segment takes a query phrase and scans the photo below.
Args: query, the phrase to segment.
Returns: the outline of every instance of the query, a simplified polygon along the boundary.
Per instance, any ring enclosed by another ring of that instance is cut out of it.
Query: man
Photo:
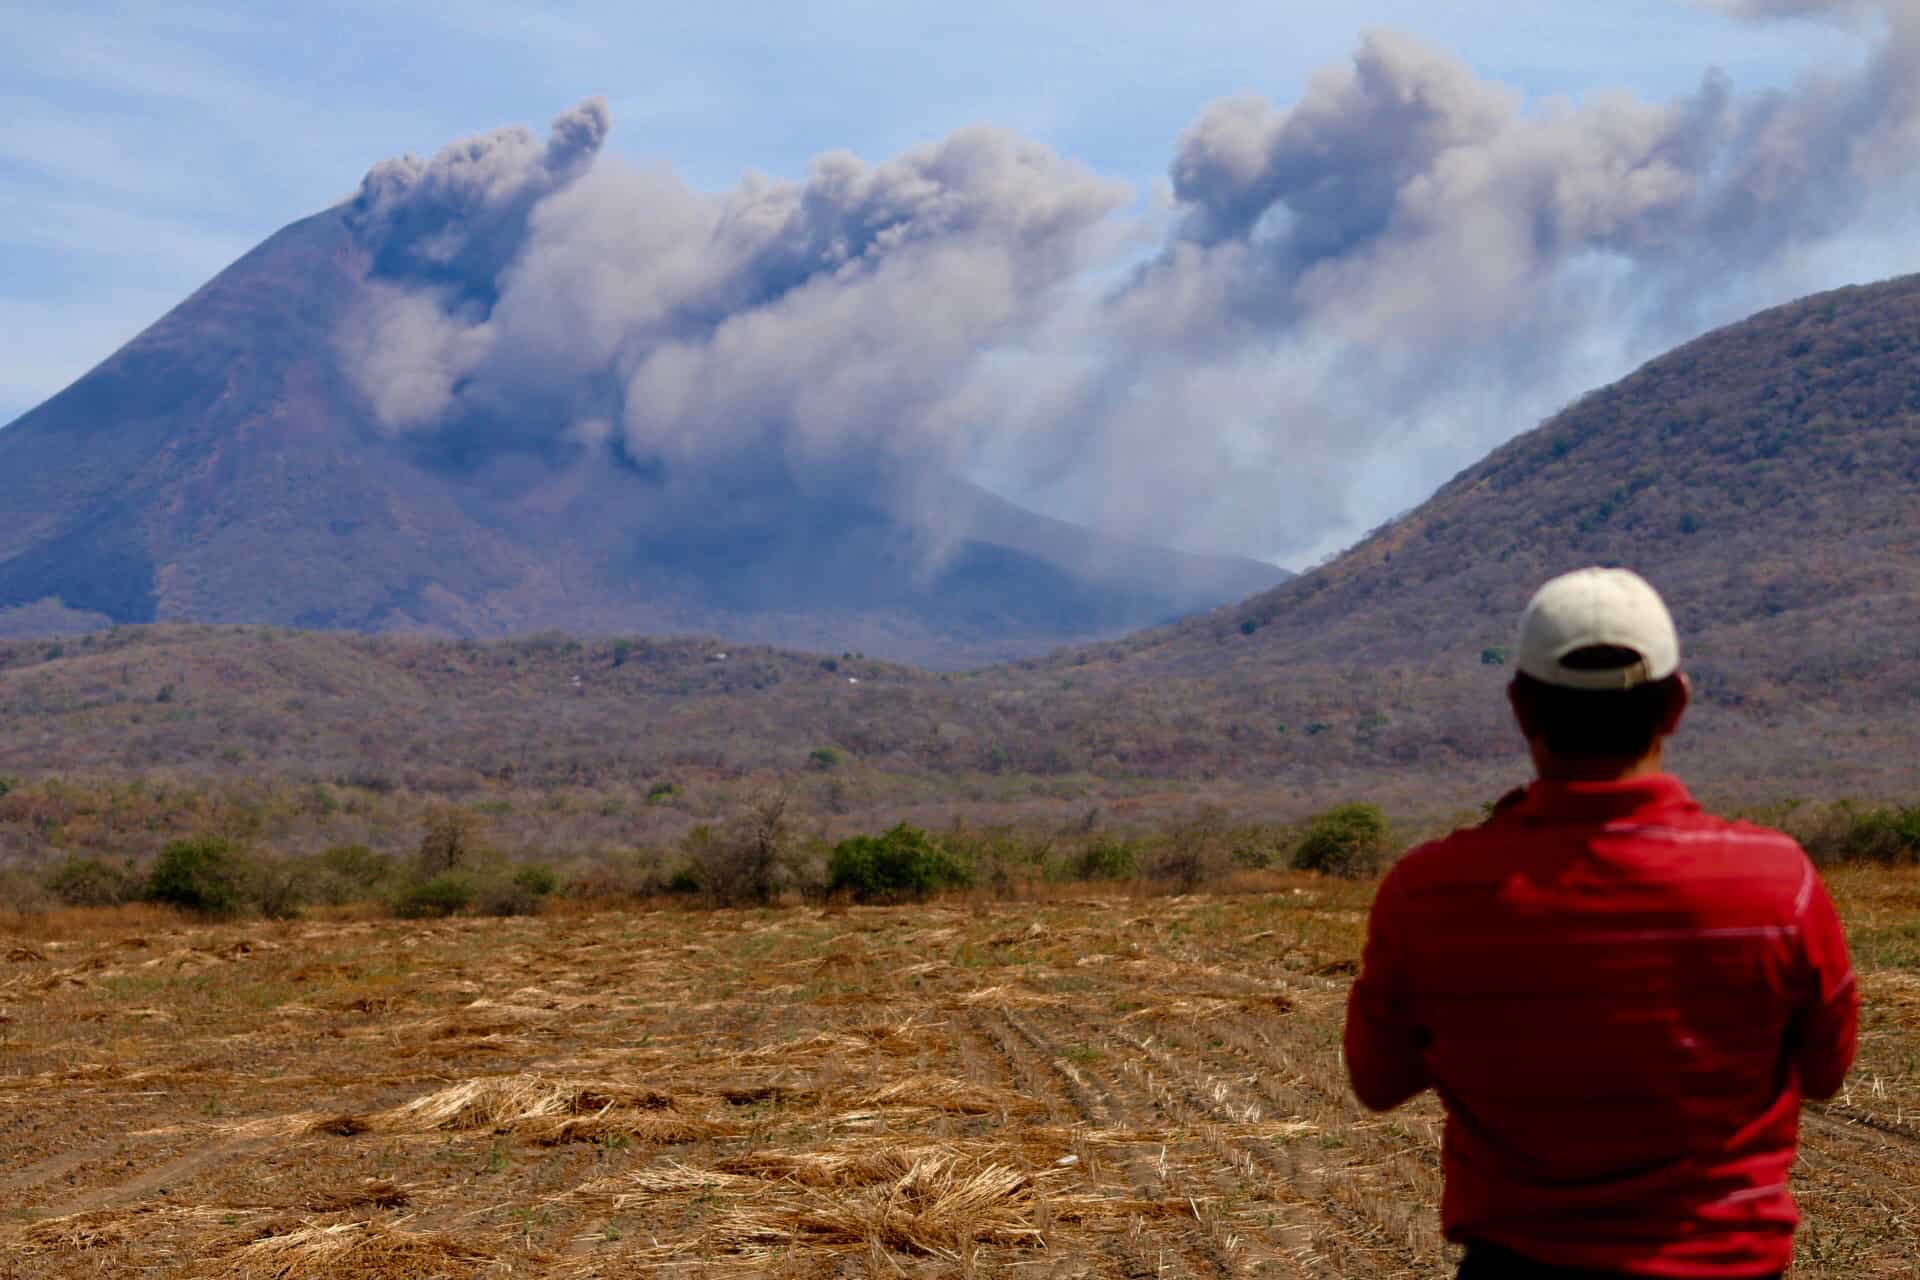
[[[1345,1045],[1353,1090],[1369,1108],[1387,1111],[1432,1086],[1445,1104],[1443,1231],[1467,1248],[1461,1280],[1507,1277],[1755,1277],[1779,1275],[1789,1262],[1797,1213],[1787,1188],[1802,1098],[1834,1095],[1854,1055],[1858,998],[1840,924],[1808,857],[1784,834],[1707,815],[1662,767],[1664,742],[1680,722],[1690,696],[1672,618],[1651,585],[1624,569],[1585,569],[1547,582],[1522,615],[1509,701],[1539,778],[1501,801],[1487,822],[1411,851],[1384,880],[1372,911],[1363,967],[1351,995]]]

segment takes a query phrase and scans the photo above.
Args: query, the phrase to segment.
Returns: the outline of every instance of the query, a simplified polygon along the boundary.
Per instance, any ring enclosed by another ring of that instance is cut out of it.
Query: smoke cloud
[[[1158,249],[1129,267],[1143,230],[1122,189],[1037,144],[989,127],[969,129],[876,166],[842,152],[821,157],[803,183],[751,178],[721,197],[694,193],[674,176],[596,156],[609,124],[598,102],[561,116],[546,142],[512,129],[375,168],[348,212],[374,263],[368,302],[341,339],[349,370],[388,430],[430,432],[498,419],[671,470],[766,461],[828,472],[877,455],[912,470],[964,471],[1051,513],[1154,540],[1298,560],[1348,539],[1577,394],[1709,325],[1821,283],[1803,275],[1806,255],[1871,225],[1877,211],[1909,195],[1920,146],[1920,5],[1808,0],[1723,0],[1715,6],[1742,20],[1874,20],[1873,51],[1858,69],[1810,73],[1789,89],[1748,94],[1709,69],[1694,92],[1664,103],[1617,95],[1529,104],[1445,52],[1390,30],[1366,34],[1349,63],[1324,69],[1291,106],[1240,96],[1207,109],[1178,142]]]
[[[876,167],[842,152],[821,157],[803,184],[754,178],[720,198],[695,194],[671,175],[607,163],[584,172],[577,144],[554,162],[561,126],[540,153],[511,130],[458,146],[429,163],[375,171],[360,199],[380,263],[398,260],[401,283],[377,285],[344,342],[353,373],[384,424],[393,430],[436,429],[452,416],[534,406],[552,429],[591,439],[616,422],[619,444],[633,460],[683,465],[782,454],[800,468],[863,449],[909,460],[953,462],[960,453],[969,386],[998,345],[1017,343],[1058,306],[1053,294],[1085,268],[1125,190],[1000,129],[970,129]],[[494,241],[518,218],[512,252],[474,255],[473,246]],[[481,231],[457,240],[478,216]]]

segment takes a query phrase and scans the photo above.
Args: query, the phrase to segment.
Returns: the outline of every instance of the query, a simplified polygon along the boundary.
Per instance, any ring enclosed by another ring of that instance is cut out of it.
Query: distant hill
[[[1580,401],[1456,476],[1419,508],[1383,527],[1328,565],[1238,606],[1052,665],[1091,664],[1083,680],[1177,683],[1233,737],[1205,755],[1246,768],[1329,754],[1353,767],[1464,765],[1511,748],[1498,694],[1512,625],[1531,590],[1548,576],[1589,563],[1627,564],[1649,577],[1672,602],[1700,703],[1680,756],[1725,779],[1765,788],[1765,769],[1865,786],[1914,786],[1920,698],[1920,275],[1807,297],[1698,338]],[[1310,744],[1297,741],[1302,719],[1324,726]]]
[[[666,488],[657,470],[558,436],[514,434],[511,409],[424,438],[381,429],[339,365],[338,328],[375,280],[375,266],[344,205],[296,223],[271,237],[86,376],[0,432],[0,635],[43,634],[149,621],[264,623],[301,628],[497,637],[557,628],[584,634],[711,633],[805,649],[867,652],[939,667],[974,665],[1166,621],[1283,581],[1287,572],[1251,560],[1191,555],[1120,541],[1021,510],[949,475],[918,475],[910,510],[881,464],[849,459],[826,483],[766,460]],[[937,530],[915,513],[937,511]]]
[[[1677,746],[1677,765],[1711,795],[1751,800],[1854,794],[1912,798],[1920,777],[1920,276],[1808,298],[1700,338],[1583,400],[1451,480],[1429,501],[1303,579],[1172,626],[962,675],[935,675],[896,665],[693,642],[534,640],[488,645],[211,629],[128,629],[69,642],[0,645],[0,772],[162,770],[340,779],[368,770],[399,787],[592,786],[695,769],[734,779],[778,773],[806,780],[810,752],[833,747],[874,797],[1090,795],[1144,788],[1185,795],[1213,781],[1306,803],[1360,793],[1422,813],[1461,809],[1525,775],[1502,701],[1508,639],[1524,598],[1547,575],[1586,563],[1627,563],[1649,576],[1673,603],[1701,698]]]
[[[1381,663],[1475,658],[1482,646],[1503,644],[1512,618],[1537,580],[1583,563],[1619,563],[1639,568],[1669,595],[1687,642],[1689,666],[1709,691],[1744,704],[1860,703],[1920,691],[1920,619],[1912,612],[1920,585],[1920,275],[1810,297],[1703,336],[1582,400],[1455,477],[1416,510],[1392,522],[1320,571],[1201,622],[1171,629],[1146,646],[1157,662],[1209,665],[1220,637],[1255,627],[1244,648],[1261,658]]]

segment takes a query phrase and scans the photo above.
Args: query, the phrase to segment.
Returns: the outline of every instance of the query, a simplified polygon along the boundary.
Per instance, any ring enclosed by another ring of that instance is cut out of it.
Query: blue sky
[[[509,123],[543,124],[590,93],[605,96],[616,124],[607,149],[642,166],[667,166],[699,189],[724,190],[750,169],[799,178],[813,155],[843,147],[875,162],[974,122],[1002,125],[1128,184],[1142,202],[1163,185],[1179,138],[1212,102],[1248,90],[1285,107],[1316,69],[1343,61],[1369,27],[1408,32],[1463,59],[1480,78],[1514,88],[1534,112],[1616,90],[1659,102],[1692,93],[1709,67],[1724,70],[1743,93],[1789,84],[1808,71],[1859,65],[1868,46],[1861,32],[1799,20],[1753,25],[1685,0],[1506,0],[1249,3],[950,3],[466,4],[346,3],[323,5],[19,3],[0,3],[0,106],[12,126],[0,135],[0,416],[5,423],[70,382],[271,231],[348,195],[372,162]],[[1879,240],[1830,246],[1798,278],[1835,284],[1909,268]]]

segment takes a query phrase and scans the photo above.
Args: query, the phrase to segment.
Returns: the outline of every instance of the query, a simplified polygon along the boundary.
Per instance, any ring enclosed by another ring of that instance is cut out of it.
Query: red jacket
[[[1674,777],[1660,775],[1604,784],[1535,783],[1483,824],[1413,850],[1385,878],[1373,908],[1362,973],[1352,991],[1344,1046],[1354,1091],[1368,1107],[1384,1111],[1433,1086],[1445,1105],[1443,1229],[1450,1240],[1494,1243],[1545,1263],[1654,1276],[1725,1277],[1767,1275],[1788,1265],[1797,1213],[1787,1188],[1802,1097],[1828,1098],[1839,1088],[1856,1048],[1857,994],[1843,935],[1829,897],[1803,851],[1783,834],[1706,815]]]

